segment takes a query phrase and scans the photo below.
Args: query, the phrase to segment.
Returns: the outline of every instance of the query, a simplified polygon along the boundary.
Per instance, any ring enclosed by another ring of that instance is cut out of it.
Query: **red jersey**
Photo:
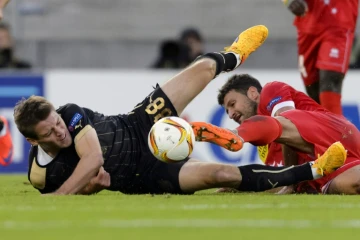
[[[348,151],[348,160],[352,161],[356,159],[360,159],[360,134],[357,128],[342,116],[336,115],[328,111],[302,92],[296,90],[287,84],[280,82],[270,82],[264,86],[261,92],[260,101],[258,108],[258,114],[261,115],[274,116],[276,112],[283,107],[291,106],[302,111],[286,111],[281,114],[292,121],[297,127],[303,138],[307,141],[314,144],[314,155],[323,154],[326,149],[333,143],[340,140]],[[311,157],[306,154],[299,153],[299,163]],[[273,153],[269,152],[266,156],[271,156],[273,155],[280,156],[281,153]],[[273,164],[266,159],[266,164]],[[278,152],[282,148],[278,148]],[[276,148],[272,147],[275,151]]]
[[[304,140],[314,145],[314,155],[317,156],[318,154],[322,155],[330,145],[338,141],[341,142],[347,151],[347,158],[345,163],[360,160],[360,133],[356,126],[346,119],[346,118],[330,112],[321,112],[297,110],[283,111],[280,115],[290,120],[296,127]]]
[[[292,107],[303,110],[319,111],[323,112],[327,110],[306,95],[302,92],[296,90],[292,87],[284,83],[275,81],[266,84],[263,88],[261,92],[260,101],[258,108],[258,115],[274,116],[277,110],[283,107],[291,106]],[[265,146],[258,147],[258,151],[260,158],[266,165],[275,166],[283,166],[284,162],[281,144],[274,142]],[[306,154],[298,153],[298,165],[308,161],[312,160],[312,158]]]
[[[302,92],[296,90],[292,87],[282,82],[278,82],[274,81],[266,84],[263,88],[261,92],[260,101],[258,108],[258,115],[274,116],[277,110],[281,109],[279,108],[290,106],[300,110],[313,111],[328,112],[328,111],[312,99]]]
[[[294,21],[294,25],[296,26],[299,31],[307,33],[316,33],[326,29],[330,27],[339,27],[347,29],[353,32],[355,31],[356,24],[358,13],[358,0],[305,0],[308,6],[308,10],[305,16],[300,17],[296,16]]]

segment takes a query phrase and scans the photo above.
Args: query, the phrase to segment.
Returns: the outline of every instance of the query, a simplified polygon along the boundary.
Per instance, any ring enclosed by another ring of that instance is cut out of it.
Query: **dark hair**
[[[218,97],[218,103],[221,105],[225,104],[224,103],[224,96],[232,90],[234,90],[241,93],[247,96],[247,92],[250,87],[255,87],[258,91],[260,93],[262,89],[262,87],[259,81],[250,75],[248,74],[240,74],[232,76],[219,90]]]
[[[44,97],[38,96],[33,95],[27,99],[24,98],[17,103],[14,109],[14,117],[16,125],[19,130],[25,137],[34,139],[38,139],[38,137],[34,130],[35,126],[41,121],[45,120],[50,114],[52,110],[55,110],[54,106],[48,101]]]
[[[188,28],[184,30],[183,30],[181,34],[180,39],[181,41],[185,41],[188,37],[193,38],[199,41],[200,42],[204,41],[203,40],[203,39],[200,33],[197,29],[193,28]]]

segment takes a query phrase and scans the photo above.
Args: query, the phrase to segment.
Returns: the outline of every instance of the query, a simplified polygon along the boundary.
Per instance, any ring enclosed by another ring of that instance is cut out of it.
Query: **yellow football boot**
[[[314,163],[311,168],[317,168],[316,172],[320,175],[325,176],[333,172],[344,164],[345,161],[347,156],[347,152],[344,147],[340,142],[335,142],[326,150],[324,154],[318,156],[318,158]]]
[[[268,30],[266,26],[262,25],[258,25],[251,27],[240,33],[240,34],[236,39],[231,46],[225,48],[225,52],[232,52],[240,55],[241,64],[242,63],[247,59],[250,54],[258,49],[264,42],[268,36]]]

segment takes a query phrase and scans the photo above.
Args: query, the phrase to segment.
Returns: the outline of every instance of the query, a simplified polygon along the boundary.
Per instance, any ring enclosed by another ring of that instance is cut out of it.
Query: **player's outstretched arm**
[[[100,145],[95,129],[88,125],[82,130],[82,132],[76,136],[75,140],[75,144],[76,150],[80,158],[79,162],[76,167],[73,173],[64,183],[54,194],[76,194],[80,192],[86,185],[90,183],[91,179],[97,175],[100,169],[104,162]]]

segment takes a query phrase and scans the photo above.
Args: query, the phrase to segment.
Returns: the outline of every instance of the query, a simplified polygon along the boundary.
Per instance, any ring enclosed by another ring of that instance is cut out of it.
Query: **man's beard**
[[[245,114],[244,112],[245,119],[243,120],[245,120],[253,116],[257,115],[257,111],[258,105],[255,101],[248,99],[248,110]]]

